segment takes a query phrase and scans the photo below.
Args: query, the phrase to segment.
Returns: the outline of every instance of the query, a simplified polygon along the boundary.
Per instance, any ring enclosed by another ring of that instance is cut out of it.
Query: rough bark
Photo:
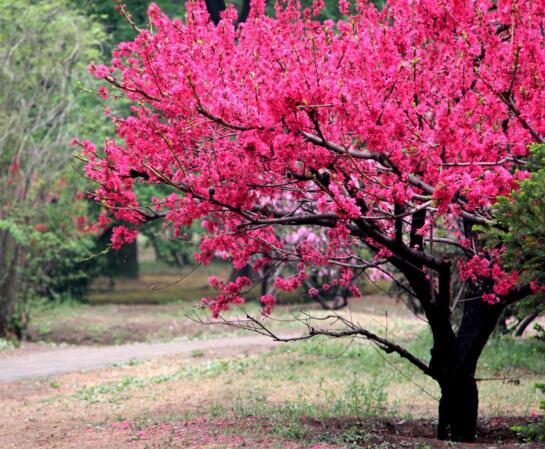
[[[475,442],[479,402],[477,385],[473,374],[467,373],[461,373],[443,380],[441,384],[441,396],[439,404],[439,421],[437,435],[438,439],[466,442]]]
[[[474,442],[476,434],[479,401],[475,373],[479,358],[495,326],[504,306],[499,304],[492,305],[488,304],[481,299],[479,289],[471,287],[467,290],[462,319],[454,341],[446,335],[435,341],[430,366],[433,371],[433,376],[439,384],[441,389],[441,397],[439,405],[439,422],[437,435],[439,439],[466,442]],[[442,328],[437,328],[435,333],[442,335]]]

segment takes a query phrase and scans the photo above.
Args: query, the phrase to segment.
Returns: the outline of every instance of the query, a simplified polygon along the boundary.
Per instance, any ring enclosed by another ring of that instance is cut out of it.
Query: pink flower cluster
[[[217,278],[216,276],[210,276],[209,281],[210,285],[217,289],[220,293],[213,298],[209,296],[202,299],[202,302],[208,306],[211,310],[214,318],[217,318],[222,311],[228,310],[230,304],[240,304],[244,302],[244,299],[241,295],[241,290],[247,286],[252,285],[252,281],[248,277],[244,276],[239,277],[233,282],[226,283],[225,280]],[[272,308],[272,303],[270,307]]]

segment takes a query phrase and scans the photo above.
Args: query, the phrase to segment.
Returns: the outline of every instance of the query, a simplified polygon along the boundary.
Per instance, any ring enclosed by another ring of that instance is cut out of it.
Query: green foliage
[[[538,324],[536,324],[535,323],[534,328],[537,332],[537,334],[535,337],[536,340],[540,341],[545,343],[545,327],[542,326]]]
[[[82,2],[75,0],[69,0],[74,6],[85,10],[86,14],[96,20],[100,21],[108,34],[108,39],[103,40],[103,49],[104,57],[108,58],[111,51],[117,43],[134,39],[136,32],[127,21],[115,8],[116,2],[109,0],[98,0]],[[127,0],[122,3],[126,4],[132,18],[137,26],[144,28],[148,25],[147,10],[149,5],[152,1],[144,0]],[[155,0],[155,3],[166,13],[171,17],[182,17],[185,11],[184,1]]]
[[[0,57],[4,65],[0,73],[0,85],[5,87],[0,90],[0,127],[3,137],[0,164],[4,171],[15,156],[19,157],[20,170],[25,170],[28,155],[33,153],[34,147],[40,147],[39,159],[33,162],[55,163],[61,161],[64,166],[68,161],[68,136],[76,131],[79,125],[79,112],[74,105],[77,92],[75,81],[80,77],[86,77],[86,66],[89,61],[100,56],[99,42],[106,38],[101,28],[62,0],[44,2],[5,0],[2,4],[2,15],[0,19]],[[34,192],[41,190],[48,180],[38,176],[31,187]],[[57,166],[39,166],[36,170],[58,169]],[[59,174],[53,170],[46,178]],[[50,150],[51,143],[56,147]]]
[[[516,426],[512,429],[516,432],[523,438],[528,441],[545,442],[545,398],[540,401],[539,409],[543,410],[544,414],[539,422],[530,424],[526,426]],[[539,383],[535,385],[536,389],[540,391],[545,396],[545,383]]]
[[[86,64],[100,55],[99,43],[104,37],[101,27],[64,1],[36,2],[29,0],[4,0],[2,4],[2,15],[0,19],[0,59],[3,65],[0,73],[0,178],[0,256],[0,335],[16,334],[20,337],[25,326],[29,300],[40,297],[80,296],[84,293],[88,276],[86,267],[80,264],[90,248],[90,238],[80,232],[85,226],[86,205],[76,202],[77,194],[85,189],[85,182],[68,167],[72,152],[69,139],[76,134],[84,118],[78,107],[76,79],[87,77]],[[93,94],[86,101],[98,108],[98,102]]]
[[[502,260],[507,268],[519,271],[521,275],[521,284],[526,282],[535,281],[541,285],[545,285],[545,145],[536,145],[531,146],[531,155],[524,169],[530,171],[533,176],[520,182],[520,188],[509,197],[501,197],[495,207],[494,216],[498,223],[497,227],[486,229],[488,248],[505,248]],[[515,313],[519,318],[536,310],[541,312],[545,310],[545,296],[542,291],[526,299],[517,305]]]
[[[73,189],[66,189],[67,178],[62,178],[48,186],[48,194],[53,200],[44,204],[39,210],[24,210],[17,208],[12,208],[10,216],[0,220],[0,231],[8,232],[25,254],[24,260],[17,268],[19,272],[20,293],[27,296],[54,298],[64,295],[80,299],[85,294],[88,281],[91,273],[84,259],[89,256],[93,246],[91,234],[81,231],[86,224],[78,225],[78,219],[86,220],[85,214],[86,208],[84,203],[75,202]],[[59,210],[71,210],[71,214],[60,214]]]
[[[500,197],[495,210],[495,216],[499,227],[490,230],[489,245],[505,245],[506,250],[503,259],[509,268],[515,268],[522,269],[527,279],[537,279],[545,282],[545,145],[535,145],[531,148],[532,156],[528,168],[532,173],[532,177],[521,181],[519,190],[513,192],[510,198]]]
[[[10,349],[14,349],[16,346],[12,341],[1,338],[0,339],[0,351],[2,351]]]

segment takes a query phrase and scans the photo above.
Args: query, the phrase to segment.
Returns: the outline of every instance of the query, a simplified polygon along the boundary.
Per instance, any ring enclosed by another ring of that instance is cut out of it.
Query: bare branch
[[[309,316],[305,319],[295,319],[304,324],[307,328],[307,333],[299,336],[282,336],[277,333],[268,327],[261,321],[247,313],[244,320],[239,319],[231,320],[220,315],[218,322],[209,320],[205,321],[197,319],[198,323],[210,325],[215,324],[225,325],[254,332],[263,335],[268,336],[275,341],[282,342],[290,342],[307,340],[320,335],[334,338],[351,337],[360,337],[370,341],[386,353],[395,353],[407,360],[426,374],[433,377],[433,373],[429,366],[423,361],[401,346],[397,344],[379,336],[344,317],[338,314],[328,315],[322,318],[312,317]],[[331,324],[340,323],[344,325],[344,329],[319,328],[311,325],[312,321],[330,321]]]

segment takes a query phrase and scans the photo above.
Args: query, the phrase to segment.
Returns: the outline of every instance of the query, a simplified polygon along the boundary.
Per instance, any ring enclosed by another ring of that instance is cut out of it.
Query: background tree
[[[133,21],[135,25],[142,27],[146,26],[148,22],[147,9],[150,2],[143,0],[130,0],[122,3],[115,0],[92,0],[79,1],[69,0],[70,4],[82,11],[91,19],[101,23],[106,34],[101,43],[101,49],[105,55],[110,54],[112,49],[121,42],[132,40],[135,32],[133,27],[119,11],[122,4]],[[172,17],[182,17],[184,12],[184,3],[180,1],[162,0],[158,0],[157,3],[160,8]]]
[[[441,389],[438,437],[466,441],[474,440],[479,405],[475,371],[481,353],[504,309],[540,288],[528,282],[524,267],[519,271],[509,270],[502,258],[504,247],[487,248],[483,229],[501,228],[492,210],[498,196],[508,196],[529,173],[520,168],[530,143],[543,143],[545,115],[542,86],[545,81],[544,10],[542,2],[508,1],[495,8],[488,2],[476,0],[438,2],[391,0],[380,13],[371,5],[361,3],[352,15],[346,2],[339,4],[347,19],[336,23],[311,19],[321,11],[319,2],[301,14],[294,2],[276,6],[276,18],[264,16],[265,3],[255,1],[247,22],[238,25],[234,8],[227,8],[217,28],[211,23],[203,4],[187,4],[187,21],[170,20],[153,4],[148,11],[153,27],[114,51],[112,66],[92,65],[91,72],[110,83],[112,90],[132,101],[131,115],[115,117],[117,139],[108,139],[100,152],[90,143],[80,142],[89,177],[101,185],[95,193],[115,218],[127,224],[114,229],[113,246],[133,241],[143,223],[164,219],[176,230],[199,219],[207,233],[195,258],[207,264],[218,251],[229,254],[234,267],[295,264],[299,271],[290,277],[276,276],[275,288],[292,291],[305,281],[311,268],[338,266],[340,284],[358,294],[352,279],[369,270],[380,270],[420,304],[434,337],[429,360],[421,360],[399,345],[335,314],[331,318],[344,328],[309,325],[308,339],[316,335],[353,336],[369,339],[386,352],[398,354],[437,381]],[[216,318],[232,304],[241,303],[250,279],[242,276],[232,282],[211,278],[218,295],[202,299]],[[289,249],[274,228],[303,225],[326,229],[329,243],[324,251],[303,242]],[[136,199],[136,184],[163,184],[171,193],[142,202]],[[283,341],[258,320],[250,318],[249,323],[237,323]],[[272,294],[262,295],[263,315],[269,314],[276,300]]]
[[[86,222],[84,204],[73,206],[80,181],[65,169],[72,152],[67,142],[79,129],[80,118],[76,114],[75,82],[82,73],[86,63],[98,55],[98,43],[105,38],[100,28],[64,1],[43,2],[15,1],[3,1],[0,22],[0,225],[0,336],[16,334],[20,336],[24,325],[24,302],[32,296],[41,295],[49,296],[67,291],[78,292],[85,284],[85,276],[76,261],[83,259],[89,248],[86,232],[93,229]]]

